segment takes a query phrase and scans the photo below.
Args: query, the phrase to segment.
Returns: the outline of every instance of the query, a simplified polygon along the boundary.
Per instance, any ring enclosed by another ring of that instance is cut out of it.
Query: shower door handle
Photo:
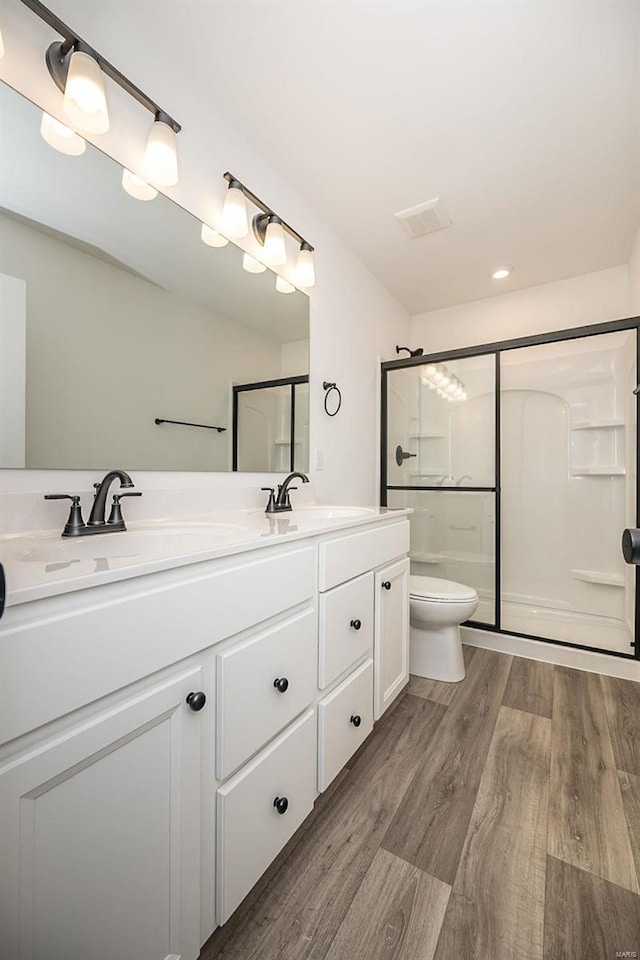
[[[395,460],[398,466],[402,466],[404,461],[412,458],[416,458],[418,454],[403,451],[401,445],[398,445],[395,452]]]

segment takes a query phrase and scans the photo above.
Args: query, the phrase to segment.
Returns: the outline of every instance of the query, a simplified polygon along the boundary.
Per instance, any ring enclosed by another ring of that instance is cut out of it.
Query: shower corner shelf
[[[448,434],[443,432],[417,432],[409,434],[409,439],[448,439]]]
[[[617,476],[623,476],[627,473],[624,467],[616,465],[610,466],[600,466],[572,468],[570,474],[571,478],[594,476],[606,476],[610,477]]]
[[[624,575],[611,572],[576,569],[572,569],[571,574],[576,579],[584,582],[620,588],[624,588],[625,584]]]
[[[598,429],[610,429],[621,428],[625,426],[625,422],[621,419],[611,418],[613,419],[608,419],[585,421],[577,421],[571,425],[571,429],[576,431]]]

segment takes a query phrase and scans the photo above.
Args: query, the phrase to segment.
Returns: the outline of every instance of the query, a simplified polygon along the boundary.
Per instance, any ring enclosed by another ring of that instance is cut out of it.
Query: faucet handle
[[[116,494],[113,495],[113,502],[118,503],[124,497],[142,497],[142,491],[134,491],[132,492],[128,492]]]
[[[72,505],[77,505],[80,501],[80,495],[56,494],[48,494],[43,496],[45,500],[69,499],[72,501]]]
[[[120,501],[123,497],[142,496],[142,492],[138,491],[129,492],[114,494],[110,514],[106,524],[117,527],[121,530],[126,530],[120,506]]]
[[[260,489],[265,492],[269,492],[269,496],[267,505],[265,511],[267,513],[271,513],[275,512],[275,505],[274,488],[268,487],[264,487]]]
[[[44,500],[50,500],[67,499],[71,500],[71,506],[69,515],[62,534],[63,537],[67,537],[78,536],[85,526],[81,511],[79,495],[54,494],[44,495]]]

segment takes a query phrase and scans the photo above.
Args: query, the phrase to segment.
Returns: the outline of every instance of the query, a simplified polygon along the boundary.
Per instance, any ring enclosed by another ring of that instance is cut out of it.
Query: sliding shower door
[[[639,568],[624,564],[620,544],[623,528],[640,526],[637,447],[638,319],[470,348],[463,355],[450,353],[383,363],[382,501],[391,507],[411,506],[411,569],[414,574],[454,580],[475,588],[481,600],[473,621],[495,631],[624,655],[640,657],[635,638],[640,628],[640,607],[636,598]]]
[[[491,625],[496,623],[496,365],[494,355],[455,360],[444,364],[426,364],[393,371],[387,382],[387,439],[386,462],[387,502],[390,507],[410,506],[414,511],[411,517],[411,572],[415,574],[459,581],[475,588],[481,598],[475,620]]]
[[[632,330],[505,351],[501,357],[502,567],[501,625],[505,630],[629,654],[635,628],[634,569],[624,564],[619,543],[624,526],[635,526],[637,480],[636,471],[636,330]]]

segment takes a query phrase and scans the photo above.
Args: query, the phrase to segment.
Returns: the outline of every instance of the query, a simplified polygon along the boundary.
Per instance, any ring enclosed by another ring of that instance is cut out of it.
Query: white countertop
[[[4,566],[7,585],[6,605],[10,606],[207,560],[214,559],[345,529],[356,528],[373,522],[400,518],[413,512],[409,509],[330,507],[307,505],[288,513],[268,517],[263,510],[241,510],[130,523],[127,531],[74,538],[62,538],[59,530],[0,537],[0,560]]]

